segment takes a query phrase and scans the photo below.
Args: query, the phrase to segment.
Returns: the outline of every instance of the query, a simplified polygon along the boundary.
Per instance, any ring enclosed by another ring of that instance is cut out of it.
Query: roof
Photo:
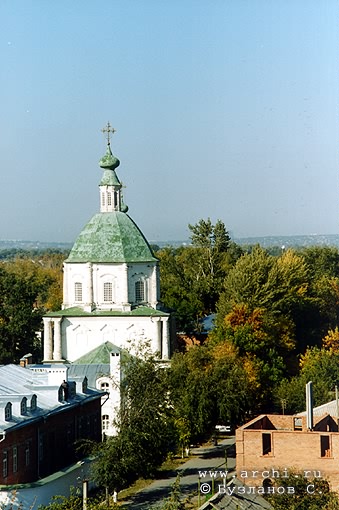
[[[313,415],[316,416],[320,417],[326,414],[328,414],[334,418],[337,418],[337,403],[336,399],[316,407],[313,408]],[[306,416],[308,411],[304,411],[304,412],[297,413],[296,416]]]
[[[110,376],[110,364],[99,363],[97,364],[80,364],[77,362],[68,365],[68,374],[70,379],[80,377],[80,376],[87,377],[88,383],[89,388],[96,388],[96,381],[99,377],[106,376]]]
[[[77,238],[66,262],[71,263],[77,262],[116,263],[149,262],[153,262],[157,261],[147,241],[142,233],[135,223],[125,212],[119,211],[103,212],[95,214],[92,218],[85,226]]]
[[[85,355],[74,361],[75,364],[110,364],[110,352],[119,352],[120,354],[121,349],[117,347],[108,341],[103,343],[94,349],[85,354]]]
[[[124,316],[129,317],[144,317],[153,317],[157,316],[166,317],[171,315],[166,312],[149,307],[145,306],[140,306],[135,308],[130,311],[110,310],[98,310],[96,309],[91,312],[84,311],[81,307],[73,307],[51,312],[45,314],[46,317],[60,317],[64,316],[69,317],[86,317],[84,316],[93,317],[100,316],[104,317],[115,316],[120,317]]]
[[[19,426],[29,421],[34,421],[51,413],[62,412],[87,401],[102,397],[101,393],[97,391],[89,390],[85,393],[77,393],[65,403],[58,401],[58,392],[60,385],[56,384],[52,385],[48,383],[49,373],[59,369],[60,373],[59,378],[63,379],[64,375],[63,370],[67,370],[66,366],[61,364],[57,365],[29,365],[25,368],[12,364],[0,366],[0,411],[5,409],[6,403],[11,402],[13,407],[12,415],[12,419],[8,421],[4,419],[4,412],[0,412],[0,431],[8,430]],[[27,399],[27,413],[23,414],[20,413],[20,403],[25,396]],[[33,395],[37,396],[37,409],[30,411],[30,402]]]
[[[222,510],[226,509],[231,510],[273,510],[273,507],[260,495],[256,493],[252,494],[248,494],[249,487],[244,486],[238,479],[234,478],[227,485],[225,489],[226,493],[219,492],[213,496],[198,509],[201,510]],[[245,494],[240,493],[244,490]],[[230,491],[227,493],[227,488]]]

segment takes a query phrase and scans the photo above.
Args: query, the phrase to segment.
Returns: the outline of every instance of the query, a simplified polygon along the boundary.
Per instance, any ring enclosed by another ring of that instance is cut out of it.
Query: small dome
[[[97,213],[85,226],[75,242],[73,247],[66,262],[82,262],[107,263],[154,262],[157,260],[144,236],[132,219],[126,213],[119,211],[115,211],[110,213]]]
[[[99,163],[100,167],[105,169],[106,168],[113,170],[119,166],[120,162],[118,158],[117,158],[113,155],[109,144],[107,146],[106,154],[100,159]]]

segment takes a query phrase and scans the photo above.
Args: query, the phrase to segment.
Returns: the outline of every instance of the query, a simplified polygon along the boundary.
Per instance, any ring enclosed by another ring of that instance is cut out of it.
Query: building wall
[[[139,280],[145,282],[145,302],[156,309],[159,298],[159,286],[158,267],[157,263],[106,264],[88,263],[64,263],[64,289],[63,308],[67,308],[75,306],[83,306],[89,310],[94,308],[105,309],[126,310],[130,309],[131,305],[136,304],[135,287],[135,282]],[[113,298],[111,302],[105,302],[103,287],[105,282],[111,282],[113,290]],[[76,282],[82,283],[82,301],[76,301],[75,298],[74,286]]]
[[[5,438],[0,444],[0,485],[9,485],[33,482],[73,463],[78,460],[76,450],[75,442],[81,439],[92,439],[100,442],[101,436],[101,417],[100,398],[77,406],[65,406],[61,412],[51,413],[30,423],[24,423],[19,427],[7,430]]]
[[[281,473],[286,468],[289,472],[293,469],[304,472],[309,471],[319,473],[321,477],[328,478],[335,490],[339,490],[339,433],[330,431],[328,426],[319,425],[322,430],[309,431],[305,430],[287,430],[288,423],[286,418],[292,423],[293,417],[282,417],[271,417],[276,428],[260,428],[264,420],[258,420],[257,430],[253,422],[236,430],[236,461],[238,477],[250,484],[262,484],[262,472],[271,469],[276,469]],[[268,453],[263,453],[269,442],[271,448]],[[245,472],[249,474],[248,480],[240,475]],[[254,470],[259,472],[256,476],[252,476]],[[265,434],[270,437],[262,438]]]
[[[142,343],[151,340],[151,347],[153,352],[160,352],[162,358],[167,359],[169,356],[169,326],[168,317],[140,317],[136,316],[130,317],[120,317],[110,316],[101,317],[90,316],[88,317],[71,317],[63,318],[61,325],[61,332],[62,352],[63,358],[71,362],[75,361],[90,351],[107,341],[121,348],[130,347],[132,342]]]

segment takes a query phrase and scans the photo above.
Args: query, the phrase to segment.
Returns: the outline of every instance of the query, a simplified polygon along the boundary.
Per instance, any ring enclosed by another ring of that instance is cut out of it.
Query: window
[[[101,195],[102,203],[101,201],[103,207],[104,205],[105,207],[105,195],[103,192]]]
[[[110,206],[112,205],[112,197],[111,192],[107,192],[107,205]]]
[[[9,452],[5,451],[3,453],[3,478],[6,478],[8,475],[8,453]]]
[[[116,208],[118,204],[118,194],[115,190],[114,195],[114,207]]]
[[[113,287],[111,282],[105,282],[104,285],[104,302],[112,302],[113,292]]]
[[[82,393],[86,393],[88,388],[88,380],[86,376],[85,376],[82,383]]]
[[[27,444],[25,450],[25,465],[28,466],[29,466],[30,462],[30,448],[29,444]]]
[[[321,457],[331,457],[330,441],[330,437],[328,436],[320,436],[321,455]]]
[[[44,445],[43,436],[41,433],[39,436],[39,461],[42,461],[44,456]]]
[[[25,415],[27,412],[27,399],[28,398],[24,397],[23,398],[21,401],[20,409],[21,413],[21,415]]]
[[[12,404],[9,402],[8,402],[5,408],[5,421],[8,421],[12,419]]]
[[[17,448],[15,445],[13,448],[13,473],[16,473],[18,468],[18,461]]]
[[[102,418],[102,430],[104,431],[108,430],[109,426],[109,415],[103,415]]]
[[[37,396],[34,394],[31,399],[30,408],[31,411],[35,411],[37,408]]]
[[[107,382],[102,382],[100,385],[100,389],[104,391],[109,392],[109,383]]]
[[[263,433],[262,436],[262,455],[269,455],[272,453],[271,434],[269,433]]]
[[[75,282],[74,287],[75,297],[75,301],[78,302],[82,302],[82,283],[80,282]]]
[[[145,286],[143,281],[137,281],[135,284],[135,301],[138,302],[144,302],[145,300]]]

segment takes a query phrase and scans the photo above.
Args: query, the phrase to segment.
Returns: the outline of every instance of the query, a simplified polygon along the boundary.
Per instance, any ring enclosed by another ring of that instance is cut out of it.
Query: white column
[[[163,319],[163,327],[162,346],[162,359],[169,359],[169,320],[167,319]]]
[[[62,360],[62,352],[61,331],[61,324],[62,318],[55,318],[54,321],[54,347],[53,360],[58,361]]]
[[[50,318],[43,318],[44,328],[44,360],[52,360],[53,358],[53,348],[52,327],[52,323]]]
[[[125,262],[125,264],[123,264],[123,272],[121,282],[121,301],[123,305],[129,303],[128,292],[128,266]]]
[[[155,317],[151,316],[150,318],[153,325],[152,326],[152,341],[151,346],[154,353],[157,352],[160,359],[162,358],[162,325],[161,318],[159,317]]]
[[[150,297],[149,301],[152,307],[156,309],[158,302],[157,281],[158,281],[157,274],[158,269],[156,265],[154,265],[150,281]]]
[[[87,311],[92,311],[93,299],[93,267],[91,262],[87,263],[87,269],[86,284],[85,282],[86,288],[86,300],[85,304]]]

